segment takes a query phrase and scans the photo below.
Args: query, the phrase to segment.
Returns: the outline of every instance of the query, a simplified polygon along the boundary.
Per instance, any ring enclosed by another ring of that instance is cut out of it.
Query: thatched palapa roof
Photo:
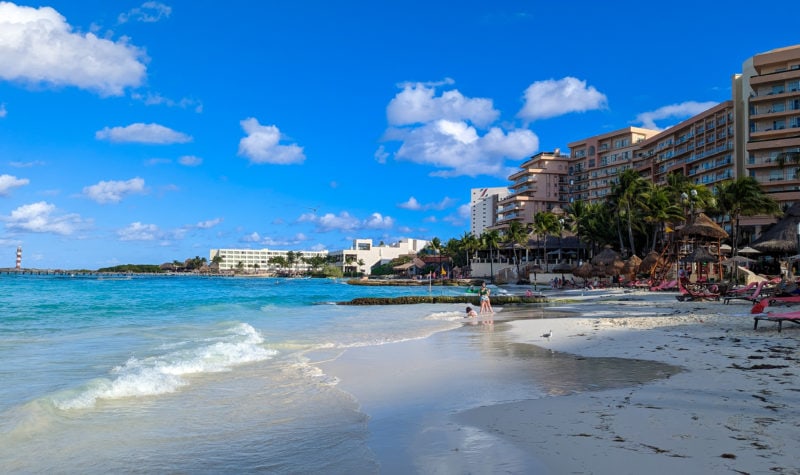
[[[704,263],[715,262],[719,260],[719,257],[711,254],[706,248],[701,246],[696,246],[690,254],[681,259],[682,262],[687,262]]]
[[[777,254],[796,254],[798,245],[797,242],[797,226],[800,221],[800,203],[796,203],[791,207],[777,223],[764,233],[755,241],[750,246],[762,252]]]
[[[609,266],[613,265],[614,261],[619,260],[619,254],[610,248],[606,248],[591,259],[592,265],[600,265]]]
[[[660,254],[656,251],[650,251],[641,262],[638,269],[639,273],[646,274],[650,274],[655,266],[661,262],[663,262],[663,259],[661,259]]]
[[[696,236],[712,239],[724,239],[729,236],[727,232],[715,222],[705,214],[701,212],[696,215],[693,222],[678,231],[681,236]]]

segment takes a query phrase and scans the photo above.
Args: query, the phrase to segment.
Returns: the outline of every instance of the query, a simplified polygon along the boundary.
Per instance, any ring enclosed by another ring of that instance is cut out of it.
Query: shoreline
[[[796,444],[800,437],[800,366],[798,362],[798,331],[778,333],[777,328],[769,325],[753,331],[749,305],[712,302],[674,302],[674,294],[654,295],[651,291],[612,297],[593,303],[573,305],[590,315],[553,320],[516,320],[509,323],[514,340],[586,357],[605,356],[654,360],[680,366],[686,370],[666,379],[628,388],[605,390],[486,406],[465,411],[453,417],[457,421],[532,452],[549,473],[645,473],[657,465],[661,473],[800,473],[800,456]],[[630,310],[647,310],[647,305],[673,315],[632,317]],[[540,335],[552,329],[554,335],[547,340]]]
[[[607,290],[553,295],[554,304],[546,307],[507,307],[494,315],[494,326],[501,326],[505,349],[521,344],[577,358],[617,358],[627,360],[647,360],[679,367],[683,370],[655,381],[612,389],[578,391],[561,395],[515,396],[505,401],[479,401],[468,408],[442,409],[434,384],[448,384],[449,380],[433,381],[429,379],[441,356],[431,351],[430,364],[414,360],[412,353],[419,350],[419,344],[392,344],[391,359],[403,374],[406,357],[415,362],[411,382],[430,386],[430,394],[411,409],[390,416],[393,422],[407,421],[390,429],[385,416],[369,413],[378,397],[363,389],[368,382],[349,383],[346,375],[339,384],[359,400],[366,394],[365,412],[372,418],[373,443],[385,465],[381,473],[403,473],[392,464],[400,463],[393,451],[406,451],[415,473],[438,473],[442,470],[490,473],[500,470],[509,473],[591,473],[595,474],[648,473],[657,465],[660,473],[767,473],[800,474],[800,454],[795,448],[800,432],[800,369],[797,343],[800,329],[789,327],[779,334],[776,326],[766,324],[753,331],[749,305],[714,302],[677,302],[674,293]],[[380,362],[388,348],[348,351],[354,359],[367,355]],[[427,440],[426,446],[398,447],[397,441]],[[420,411],[433,413],[428,422],[419,421]],[[520,374],[501,380],[514,387]],[[542,318],[546,312],[562,312],[557,318]],[[478,324],[476,333],[493,331]],[[443,442],[428,440],[434,432]],[[465,368],[455,367],[450,370],[459,375]],[[451,351],[446,345],[436,351]],[[359,378],[373,378],[361,372]],[[552,330],[550,339],[542,336]]]

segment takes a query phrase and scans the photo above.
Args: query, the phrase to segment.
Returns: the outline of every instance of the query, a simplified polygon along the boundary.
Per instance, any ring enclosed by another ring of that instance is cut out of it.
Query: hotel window
[[[787,89],[792,92],[796,92],[796,91],[800,90],[800,80],[795,80],[793,81],[789,81],[787,84]]]
[[[781,112],[785,111],[785,103],[783,102],[778,102],[771,104],[769,112]]]
[[[785,124],[785,120],[781,119],[783,120],[777,120],[773,121],[773,130],[781,130],[785,129],[786,125]]]
[[[774,85],[776,86],[772,86],[771,93],[770,91],[769,95],[780,94],[784,93],[785,91],[783,86],[781,85]]]

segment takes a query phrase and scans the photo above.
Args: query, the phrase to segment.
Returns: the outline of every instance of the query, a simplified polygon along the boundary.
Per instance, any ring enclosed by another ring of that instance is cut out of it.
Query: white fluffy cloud
[[[125,88],[139,86],[145,79],[147,59],[143,51],[122,41],[115,42],[98,37],[92,33],[76,33],[61,14],[51,7],[33,8],[0,1],[0,79],[58,86],[73,86],[96,92],[104,96],[122,95]]]
[[[14,176],[6,174],[2,174],[0,177],[0,196],[7,196],[12,189],[20,187],[29,184],[29,179],[24,179],[18,178]]]
[[[172,11],[171,7],[159,2],[153,1],[146,1],[139,7],[134,8],[118,16],[118,23],[124,23],[128,21],[135,21],[149,23],[156,22],[169,17]]]
[[[423,204],[418,201],[415,197],[411,196],[406,202],[398,204],[398,207],[405,209],[418,211],[434,209],[435,210],[442,210],[452,206],[457,201],[448,197],[443,198],[441,202],[435,203]]]
[[[592,86],[587,86],[587,82],[571,77],[566,77],[559,80],[548,80],[535,82],[528,87],[524,94],[525,103],[517,116],[526,120],[534,120],[554,117],[574,112],[583,112],[591,110],[607,108],[607,97]]]
[[[194,156],[188,155],[186,156],[182,156],[177,160],[182,165],[192,167],[201,165],[203,161],[202,158]]]
[[[437,97],[435,87],[424,83],[407,83],[402,85],[402,90],[392,99],[387,107],[387,115],[388,123],[393,126],[399,126],[425,123],[441,119],[453,121],[468,121],[480,127],[484,127],[495,121],[500,113],[494,109],[492,100],[484,98],[467,98],[457,90],[444,91],[441,95]],[[453,80],[447,80],[444,84],[452,84]]]
[[[135,123],[127,126],[107,127],[95,133],[96,140],[106,140],[117,143],[124,143],[129,142],[151,144],[163,144],[186,143],[192,141],[192,137],[164,126],[153,123],[148,124],[140,123]]]
[[[121,241],[151,241],[161,239],[162,233],[156,224],[144,224],[140,222],[134,222],[125,228],[118,230],[117,235]]]
[[[538,149],[538,137],[528,129],[511,129],[507,131],[498,126],[489,126],[499,117],[499,112],[493,108],[491,99],[469,99],[456,90],[447,90],[437,96],[437,87],[452,84],[448,81],[442,84],[432,85],[420,83],[402,85],[403,89],[392,99],[387,107],[387,118],[390,126],[383,139],[402,143],[394,153],[394,158],[434,167],[440,169],[431,175],[441,177],[485,175],[507,177],[513,170],[504,163],[509,159],[516,160],[528,157]],[[387,157],[385,149],[379,149],[375,157],[384,162]]]
[[[125,195],[133,193],[143,193],[145,188],[145,181],[141,178],[137,177],[126,181],[101,181],[94,185],[84,187],[83,194],[100,204],[110,203],[118,203]]]
[[[193,226],[199,229],[209,229],[216,226],[222,222],[224,220],[221,218],[215,218],[215,219],[203,221],[197,223]]]
[[[329,213],[319,216],[313,213],[305,213],[298,218],[298,222],[307,222],[316,224],[317,232],[342,231],[356,231],[366,229],[388,229],[394,226],[395,222],[393,218],[377,213],[371,214],[368,218],[361,220],[351,215],[347,211],[343,211],[338,214]]]
[[[441,120],[410,129],[396,129],[388,136],[403,142],[395,154],[396,159],[410,161],[421,164],[432,165],[443,170],[433,173],[434,176],[450,177],[464,175],[471,176],[486,175],[506,177],[511,173],[512,168],[505,165],[505,159],[522,159],[531,155],[539,146],[538,137],[528,129],[518,129],[506,132],[497,127],[490,128],[483,136],[473,127],[463,122],[453,122],[445,120]]]
[[[52,233],[62,235],[69,235],[89,225],[89,222],[85,221],[77,214],[59,214],[55,205],[43,201],[21,206],[11,212],[11,215],[3,218],[6,224],[6,228],[12,231],[43,233]]]
[[[261,125],[256,118],[249,118],[239,122],[247,136],[240,140],[238,154],[248,159],[251,163],[264,164],[302,164],[306,158],[303,152],[303,148],[295,144],[280,145],[281,133],[275,125]]]
[[[265,236],[262,237],[258,232],[254,232],[244,236],[240,240],[241,242],[254,243],[268,247],[287,247],[296,246],[308,240],[307,236],[301,233],[297,233],[295,236],[287,238],[277,238]]]
[[[717,102],[702,102],[688,101],[682,103],[669,105],[658,108],[654,111],[646,112],[638,114],[636,120],[642,124],[642,127],[657,130],[661,130],[654,121],[665,119],[681,119],[691,117],[707,110],[717,105]]]

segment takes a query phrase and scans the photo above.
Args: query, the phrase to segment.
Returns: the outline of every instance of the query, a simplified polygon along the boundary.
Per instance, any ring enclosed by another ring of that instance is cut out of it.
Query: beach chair
[[[797,324],[800,324],[800,311],[796,311],[794,312],[780,313],[776,314],[758,315],[754,316],[754,330],[756,330],[758,325],[759,321],[763,320],[777,322],[778,324],[778,328],[779,334],[782,330],[782,322],[789,322]]]
[[[664,280],[666,281],[662,281],[659,285],[650,287],[651,292],[652,291],[659,291],[670,290],[676,287],[677,283],[679,283],[675,280],[669,281]]]
[[[708,287],[690,287],[679,280],[678,283],[678,288],[680,293],[681,294],[675,297],[680,301],[709,301],[707,300],[719,301],[721,294],[716,286],[713,285]]]
[[[756,302],[764,298],[774,295],[775,290],[775,286],[770,286],[767,281],[759,281],[756,285],[751,294],[732,295],[729,293],[723,297],[723,302],[726,304],[733,300],[745,300],[751,302]]]
[[[763,298],[755,303],[751,309],[751,314],[763,313],[767,307],[778,304],[790,305],[800,303],[800,296],[796,295],[791,296],[771,296]]]
[[[731,289],[726,292],[724,296],[732,296],[730,297],[744,295],[750,293],[754,290],[758,283],[754,281],[755,282],[751,282],[745,286]]]

